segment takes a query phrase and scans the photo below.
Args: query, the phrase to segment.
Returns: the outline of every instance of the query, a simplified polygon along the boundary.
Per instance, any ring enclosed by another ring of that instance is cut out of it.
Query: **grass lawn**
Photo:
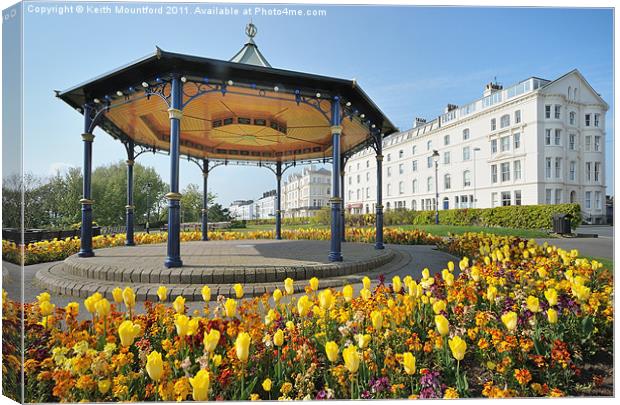
[[[599,262],[607,269],[613,271],[614,266],[613,259],[597,257],[590,257],[586,256],[587,259],[591,260],[595,260]]]
[[[460,226],[438,225],[392,225],[385,228],[399,228],[407,230],[412,230],[417,229],[428,232],[434,235],[441,236],[446,236],[450,233],[456,234],[460,234],[468,232],[483,232],[501,235],[507,235],[516,236],[529,239],[532,238],[547,238],[551,236],[543,231],[524,229],[483,227],[473,226]],[[248,225],[248,228],[235,229],[235,231],[245,232],[254,231],[267,231],[275,229],[275,225]],[[309,228],[326,229],[330,227],[326,225],[283,225],[282,229],[302,229]]]

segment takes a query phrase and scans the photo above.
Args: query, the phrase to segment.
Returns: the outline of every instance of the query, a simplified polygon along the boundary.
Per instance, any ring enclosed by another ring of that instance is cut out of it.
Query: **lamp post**
[[[149,233],[149,229],[150,211],[149,197],[151,188],[153,183],[147,182],[146,187],[146,209],[147,207],[146,216],[146,221],[145,230],[147,234]]]
[[[474,196],[473,207],[476,208],[477,204],[476,182],[476,152],[478,152],[481,150],[478,146],[473,149],[473,190]]]
[[[433,158],[435,165],[435,225],[439,224],[439,203],[438,182],[438,164],[440,155],[438,151],[437,150],[433,150],[432,158]]]

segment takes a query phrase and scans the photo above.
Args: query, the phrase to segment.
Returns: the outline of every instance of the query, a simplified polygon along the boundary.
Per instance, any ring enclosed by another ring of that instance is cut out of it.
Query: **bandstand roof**
[[[169,151],[169,121],[167,100],[170,90],[169,81],[172,73],[181,75],[183,82],[183,117],[181,121],[181,154],[197,158],[254,161],[298,161],[329,158],[331,153],[330,101],[338,97],[342,110],[342,153],[353,153],[367,145],[371,128],[376,128],[386,136],[398,130],[354,81],[273,68],[260,53],[250,35],[250,41],[229,61],[168,52],[157,48],[155,52],[127,65],[61,92],[57,92],[57,96],[82,113],[84,105],[91,105],[102,112],[96,124],[113,137],[125,141],[131,139],[138,145],[159,150]]]

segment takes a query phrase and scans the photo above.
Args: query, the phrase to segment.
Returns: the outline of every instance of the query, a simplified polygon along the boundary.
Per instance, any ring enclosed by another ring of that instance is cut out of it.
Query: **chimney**
[[[425,124],[426,124],[426,119],[424,118],[416,117],[413,124],[413,128],[416,128]]]
[[[458,108],[458,106],[454,104],[448,104],[445,109],[444,113],[447,113],[452,111]]]
[[[499,84],[496,82],[491,82],[487,84],[486,85],[483,94],[484,97],[488,96],[494,93],[495,92],[503,89],[503,86]]]

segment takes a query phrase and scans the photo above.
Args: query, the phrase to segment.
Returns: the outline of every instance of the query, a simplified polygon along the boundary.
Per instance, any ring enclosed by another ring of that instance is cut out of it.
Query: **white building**
[[[230,214],[233,219],[240,220],[249,220],[256,219],[254,200],[237,200],[232,202],[228,209]]]
[[[283,217],[291,218],[298,217],[307,217],[315,215],[317,210],[328,205],[330,197],[331,185],[331,171],[311,165],[303,169],[301,173],[294,173],[289,175],[282,185],[282,203]]]
[[[271,219],[275,218],[275,214],[276,198],[277,194],[275,189],[264,193],[262,197],[254,202],[255,206],[254,211],[256,219]]]
[[[588,222],[605,221],[605,114],[609,106],[576,69],[552,81],[532,77],[505,89],[496,84],[487,84],[482,98],[462,106],[448,105],[443,114],[429,122],[416,118],[413,129],[389,135],[383,143],[383,196],[385,209],[404,208],[419,210],[434,210],[435,192],[435,166],[432,155],[435,150],[439,152],[437,173],[440,209],[475,207],[483,208],[511,205],[553,204],[573,202],[580,203],[584,220]],[[345,208],[354,213],[375,212],[376,190],[376,163],[374,150],[368,149],[353,156],[345,167]]]

